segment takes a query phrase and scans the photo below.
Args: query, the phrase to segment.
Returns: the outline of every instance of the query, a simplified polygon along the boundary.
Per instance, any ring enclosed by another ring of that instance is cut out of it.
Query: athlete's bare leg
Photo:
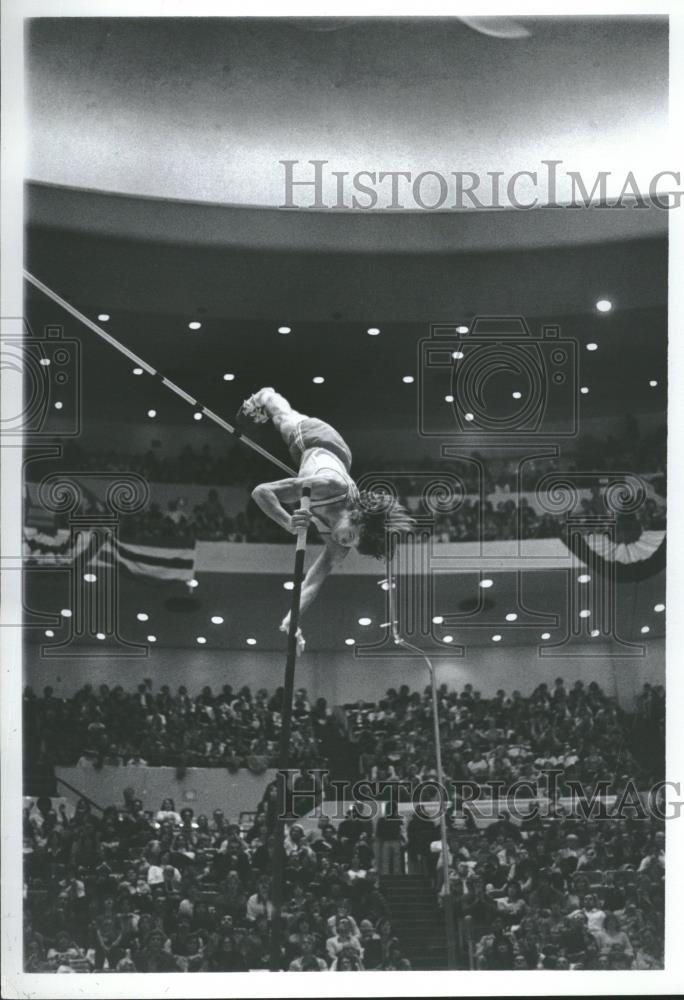
[[[275,427],[281,434],[287,444],[298,423],[305,415],[293,409],[287,399],[270,386],[261,389],[246,400],[242,405],[240,412],[256,422],[261,423],[271,419]]]

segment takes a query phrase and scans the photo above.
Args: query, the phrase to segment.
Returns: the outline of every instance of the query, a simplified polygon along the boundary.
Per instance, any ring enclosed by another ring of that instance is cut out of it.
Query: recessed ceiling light
[[[219,625],[224,623],[224,618],[221,616],[216,615],[211,617],[211,623],[214,624]]]
[[[345,640],[345,644],[349,646],[351,646],[355,645],[355,639],[353,638],[346,638]]]
[[[372,327],[367,329],[367,334],[371,336],[378,336],[380,333],[380,329],[375,327]]]
[[[500,634],[496,634],[492,636],[492,641],[495,642],[499,642],[502,640],[502,636]]]
[[[507,621],[512,622],[512,621],[516,621],[518,617],[517,613],[509,613],[505,616]]]
[[[197,636],[196,641],[199,644],[206,644],[207,641],[205,636]]]
[[[664,612],[665,608],[665,604],[661,603],[659,603],[654,606],[654,611],[658,613]]]
[[[358,619],[358,624],[363,626],[367,626],[371,624],[373,620],[369,617],[362,617]]]
[[[454,401],[454,396],[450,394],[447,394],[444,398],[447,403],[453,403]]]
[[[443,642],[447,644],[451,644],[453,641],[453,636],[451,635],[445,635],[442,639]]]
[[[282,335],[286,335],[291,333],[291,328],[288,326],[285,325],[278,327],[278,333]]]
[[[452,359],[457,360],[463,359],[465,354],[461,351],[456,351],[452,352]]]
[[[256,638],[250,637],[246,638],[246,643],[251,646],[257,644],[257,642]]]
[[[591,580],[591,576],[587,574],[582,574],[578,576],[577,581],[581,584],[585,584],[590,582]]]
[[[69,618],[72,617],[72,611],[69,609],[65,609],[60,610],[60,615],[65,618]]]
[[[541,634],[540,638],[543,640],[547,640],[551,638],[551,634],[547,632],[545,632]]]
[[[147,411],[147,416],[150,418],[155,418],[157,414],[157,412],[155,409],[151,409]]]
[[[235,379],[235,375],[232,373],[224,373],[223,378],[224,381],[232,381]]]
[[[642,626],[640,630],[642,634],[646,634],[650,632],[650,627],[648,626]]]
[[[431,619],[433,623],[439,625],[443,624],[444,620],[443,616],[435,616]]]
[[[410,375],[407,375],[402,377],[402,382],[406,384],[412,384],[414,381],[414,377]]]
[[[202,420],[203,416],[202,412],[197,411],[193,414],[194,420],[198,421]]]
[[[586,349],[591,352],[598,350],[598,346],[595,342],[591,342],[586,345]]]
[[[580,618],[585,619],[591,616],[591,611],[588,609],[584,609],[579,612],[579,616]]]
[[[658,383],[657,380],[650,380],[649,382],[649,386],[652,387],[657,387]]]
[[[97,578],[96,574],[91,573],[87,573],[85,574],[84,574],[83,578],[85,582],[92,583],[96,582]]]
[[[460,334],[467,334],[469,331],[469,327],[466,325],[460,325],[456,327],[456,332]]]
[[[96,634],[96,638],[101,641],[105,639],[106,637],[104,633],[99,632]]]
[[[485,578],[479,581],[479,586],[483,589],[487,589],[492,587],[494,580]]]
[[[46,637],[50,638],[54,637],[54,631],[49,629],[44,632]]]
[[[580,389],[581,394],[585,394],[585,395],[589,393],[589,388],[586,386],[582,386]]]
[[[287,581],[283,583],[283,588],[288,591],[292,591],[294,588],[294,582],[292,581]]]
[[[201,322],[197,321],[192,321],[188,323],[188,325],[189,329],[195,331],[200,329],[202,325]]]
[[[97,317],[100,322],[105,322],[109,321],[110,317],[110,315],[105,313],[98,314],[98,317]]]
[[[465,420],[469,422],[473,421],[474,420],[474,416],[471,412],[466,412],[464,415]]]
[[[612,302],[607,299],[599,299],[596,303],[596,307],[597,311],[602,312],[607,312],[611,311],[612,307]]]
[[[146,637],[148,642],[153,643],[157,642],[157,637],[154,635],[149,635]]]
[[[193,589],[198,587],[199,586],[199,582],[195,579],[194,578],[186,582],[188,587]]]
[[[50,365],[52,361],[48,358],[43,357],[45,358],[41,358],[39,363],[43,366],[46,367]]]
[[[598,637],[600,634],[600,630],[598,629],[592,629],[590,633],[591,637]]]
[[[63,403],[60,401],[56,401],[54,404],[54,408],[60,411],[63,407]]]
[[[142,375],[144,370],[140,367],[136,367],[132,369],[132,373],[137,376]]]
[[[522,394],[521,392],[516,390],[512,394],[512,398],[518,400],[522,398]]]
[[[139,612],[136,616],[138,621],[143,622],[147,621],[149,620],[149,616],[148,614],[143,612]]]
[[[326,379],[322,376],[316,376],[312,378],[312,382],[315,384],[323,384],[325,380]]]

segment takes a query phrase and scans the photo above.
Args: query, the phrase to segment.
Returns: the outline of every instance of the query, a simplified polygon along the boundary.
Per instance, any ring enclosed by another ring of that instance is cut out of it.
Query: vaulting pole
[[[287,657],[285,671],[278,773],[276,777],[277,785],[277,808],[272,865],[272,884],[271,899],[272,903],[270,965],[271,971],[280,971],[282,962],[282,908],[284,896],[285,849],[285,811],[290,799],[286,792],[289,787],[290,745],[295,669],[297,654],[297,635],[300,611],[300,603],[308,527],[304,526],[297,530],[292,598],[288,636]],[[308,512],[310,504],[311,487],[305,486],[302,492],[300,508]]]
[[[210,420],[291,476],[296,476],[295,470],[271,454],[257,443],[242,433],[242,431],[199,402],[119,341],[113,336],[25,269],[24,278],[63,309],[78,320],[112,347],[150,375],[160,380],[163,386],[168,389]]]

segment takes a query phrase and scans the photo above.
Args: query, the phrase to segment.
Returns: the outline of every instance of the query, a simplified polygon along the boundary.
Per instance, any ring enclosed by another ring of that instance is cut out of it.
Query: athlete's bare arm
[[[301,499],[304,486],[311,486],[313,497],[329,494],[339,487],[335,481],[324,475],[302,478],[290,478],[257,485],[252,492],[252,498],[264,513],[288,532],[296,534],[298,528],[309,523],[310,518],[305,521],[302,520],[302,511],[295,511],[292,515],[283,507],[283,503],[295,503]]]
[[[323,550],[309,568],[303,581],[300,602],[300,613],[304,612],[311,604],[320,590],[326,578],[346,557],[351,549],[347,547],[339,545],[331,540],[326,540]],[[287,631],[291,615],[287,613],[281,625],[281,629]]]

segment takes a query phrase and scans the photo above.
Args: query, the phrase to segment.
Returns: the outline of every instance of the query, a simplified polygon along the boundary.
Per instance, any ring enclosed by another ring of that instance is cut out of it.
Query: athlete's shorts
[[[288,442],[289,451],[294,461],[298,464],[304,451],[311,448],[320,447],[334,454],[343,464],[346,470],[350,473],[352,458],[351,451],[341,435],[331,426],[318,418],[304,417],[298,423]]]

